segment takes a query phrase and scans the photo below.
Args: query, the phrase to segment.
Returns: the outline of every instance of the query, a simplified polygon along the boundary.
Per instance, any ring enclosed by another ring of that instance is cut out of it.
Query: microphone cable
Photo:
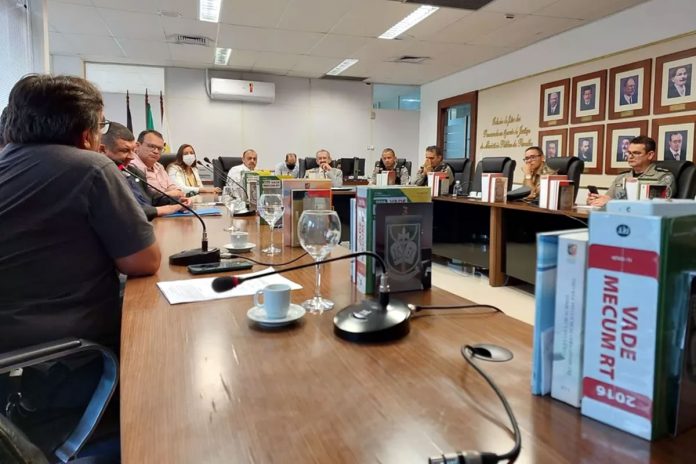
[[[453,305],[421,305],[409,304],[408,306],[412,311],[417,312],[428,310],[437,310],[458,309],[481,308],[489,308],[495,310],[494,312],[505,314],[501,309],[493,305],[483,304],[475,304]]]
[[[267,266],[285,266],[293,263],[308,255],[308,252],[304,252],[303,254],[288,261],[281,263],[267,263],[256,260],[242,255],[234,254],[230,254],[230,259],[241,259],[246,260],[258,265]]]
[[[459,451],[429,458],[429,464],[494,464],[504,460],[510,463],[514,462],[517,458],[521,450],[521,435],[518,423],[513,411],[505,396],[488,374],[475,363],[473,359],[479,349],[468,344],[461,347],[461,354],[470,366],[474,368],[479,375],[489,384],[502,403],[512,425],[514,437],[514,444],[511,450],[503,454],[499,455],[489,452],[467,451]]]

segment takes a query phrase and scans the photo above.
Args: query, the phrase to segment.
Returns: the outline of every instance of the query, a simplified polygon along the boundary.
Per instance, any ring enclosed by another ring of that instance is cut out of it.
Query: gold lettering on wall
[[[531,133],[531,129],[523,123],[519,114],[514,115],[510,114],[505,116],[496,116],[492,118],[490,127],[483,130],[483,139],[479,149],[517,148],[533,146],[533,142],[529,136]]]

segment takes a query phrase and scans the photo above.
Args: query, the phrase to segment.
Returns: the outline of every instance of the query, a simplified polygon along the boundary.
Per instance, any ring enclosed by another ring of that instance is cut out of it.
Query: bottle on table
[[[458,180],[457,180],[453,188],[452,195],[453,198],[457,198],[459,196],[464,196],[464,193],[463,188],[460,181]]]

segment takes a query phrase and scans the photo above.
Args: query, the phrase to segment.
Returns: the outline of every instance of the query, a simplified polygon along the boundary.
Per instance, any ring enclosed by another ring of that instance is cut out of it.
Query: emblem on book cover
[[[387,240],[386,247],[389,251],[387,254],[387,264],[390,269],[390,271],[407,277],[413,276],[419,272],[420,254],[420,247],[421,223],[406,224],[402,223],[396,224],[389,224],[387,230]]]

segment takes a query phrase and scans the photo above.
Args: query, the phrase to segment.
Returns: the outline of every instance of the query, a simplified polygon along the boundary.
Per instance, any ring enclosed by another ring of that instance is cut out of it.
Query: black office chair
[[[397,173],[400,171],[402,166],[405,166],[408,172],[409,176],[411,176],[412,162],[403,158],[397,158],[395,169]],[[377,160],[375,163],[375,167],[379,166],[381,160]],[[371,175],[373,173],[366,173],[367,175]]]
[[[176,154],[162,154],[159,161],[163,166],[166,169],[168,165],[175,161],[176,159]]]
[[[683,199],[693,199],[696,195],[696,167],[693,162],[689,161],[661,161],[657,163],[658,167],[670,170],[675,178],[675,183],[672,194],[672,198]]]
[[[454,182],[459,181],[462,186],[463,192],[469,192],[471,185],[471,163],[469,158],[451,158],[444,161],[452,168],[454,175]],[[450,188],[450,192],[453,190],[454,184]]]
[[[243,162],[241,157],[223,157],[221,156],[216,159],[211,160],[214,167],[213,183],[215,187],[221,188],[225,186],[227,174],[230,169],[235,166],[241,165]]]
[[[560,175],[567,175],[569,180],[573,181],[573,185],[575,186],[574,193],[574,201],[577,197],[580,184],[580,178],[584,168],[584,162],[577,157],[555,157],[546,160],[546,165]]]
[[[298,178],[304,178],[307,171],[318,167],[315,157],[307,157],[298,159]],[[336,167],[336,161],[332,160],[330,163],[331,167]]]
[[[477,165],[473,179],[471,191],[477,192],[481,192],[481,181],[483,173],[499,173],[508,178],[508,192],[512,187],[516,162],[509,157],[488,157],[481,160]]]
[[[67,439],[55,449],[41,449],[28,439],[32,432],[28,430],[20,431],[19,427],[4,415],[5,409],[0,416],[0,460],[3,464],[64,462],[85,463],[101,463],[114,462],[113,456],[91,456],[74,460],[98,425],[115,390],[118,378],[118,362],[113,352],[102,346],[85,340],[74,338],[36,345],[0,354],[0,374],[6,374],[17,369],[24,369],[44,363],[51,363],[75,355],[94,353],[101,355],[103,366],[102,375],[86,408],[71,431],[66,431]],[[18,418],[32,413],[26,408],[21,395],[22,389],[20,385],[17,392],[12,393],[14,405],[9,408]],[[34,434],[39,434],[36,438],[44,438],[34,429]]]

